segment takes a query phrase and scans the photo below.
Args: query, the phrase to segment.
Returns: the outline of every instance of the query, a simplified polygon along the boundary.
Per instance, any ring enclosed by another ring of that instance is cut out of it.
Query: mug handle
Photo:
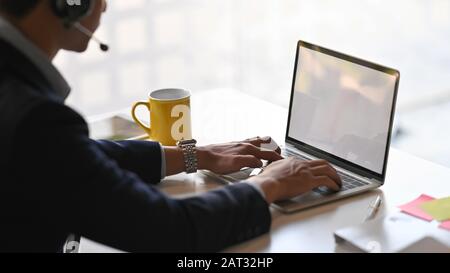
[[[138,101],[140,102],[136,102],[132,107],[131,113],[132,117],[137,124],[147,133],[150,138],[151,134],[151,126],[149,127],[145,126],[139,119],[136,115],[135,112],[136,108],[141,105],[146,106],[149,111],[151,111],[150,109],[150,105],[148,101]]]

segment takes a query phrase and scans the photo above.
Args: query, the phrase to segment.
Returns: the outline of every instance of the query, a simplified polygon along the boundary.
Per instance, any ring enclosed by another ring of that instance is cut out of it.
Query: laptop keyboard
[[[337,172],[340,177],[342,182],[342,186],[340,191],[344,191],[352,189],[358,187],[364,186],[369,184],[368,182],[362,181],[356,178],[342,172],[338,171]],[[302,155],[292,152],[286,149],[283,149],[282,155],[285,156],[295,157],[306,161],[312,160]],[[334,191],[330,190],[326,187],[324,185],[313,190],[315,192],[325,195],[335,193]]]

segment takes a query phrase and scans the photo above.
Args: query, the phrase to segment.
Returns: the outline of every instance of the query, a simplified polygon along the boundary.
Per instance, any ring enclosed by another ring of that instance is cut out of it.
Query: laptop
[[[342,180],[343,186],[339,192],[331,192],[326,188],[320,187],[292,199],[276,202],[273,206],[288,213],[348,197],[380,187],[384,184],[398,87],[400,75],[399,71],[303,41],[298,41],[285,140],[282,150],[282,156],[296,157],[304,160],[325,159],[335,167]],[[229,182],[237,181],[247,178],[254,170],[246,169],[228,176],[219,176],[222,181]]]

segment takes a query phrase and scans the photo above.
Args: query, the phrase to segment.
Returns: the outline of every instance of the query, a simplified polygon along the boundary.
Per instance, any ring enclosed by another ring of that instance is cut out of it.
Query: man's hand
[[[335,170],[330,164],[323,160],[308,161],[304,161],[294,158],[289,158],[287,159],[281,160],[268,165],[260,175],[249,178],[248,180],[258,184],[264,192],[266,197],[266,200],[269,204],[275,201],[282,200],[294,197],[311,190],[320,186],[325,186],[332,190],[338,191],[341,187],[341,181]]]
[[[280,154],[280,148],[275,144],[270,137],[258,137],[242,141],[222,144],[216,144],[200,147],[197,148],[198,160],[198,169],[206,169],[218,174],[225,174],[235,172],[245,167],[257,168],[262,166],[261,160],[276,161],[283,158]]]

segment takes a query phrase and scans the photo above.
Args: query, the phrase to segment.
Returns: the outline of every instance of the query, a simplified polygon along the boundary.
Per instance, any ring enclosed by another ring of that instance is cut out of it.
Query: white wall
[[[399,93],[400,110],[412,100],[434,93],[450,91],[450,1],[442,0],[261,0],[109,0],[109,8],[97,35],[110,43],[111,51],[105,54],[99,51],[94,43],[84,55],[63,53],[58,56],[56,62],[70,82],[74,90],[69,99],[69,104],[88,116],[130,106],[133,101],[145,98],[149,91],[164,87],[180,87],[188,89],[195,93],[218,87],[232,87],[281,105],[287,105],[291,86],[296,40],[301,39],[399,69],[402,74]],[[426,114],[408,113],[399,112],[397,116],[408,135],[406,142],[398,140],[396,144],[401,148],[440,162],[450,165],[450,156],[441,153],[450,135],[448,129],[442,130],[442,115]],[[416,147],[432,139],[437,147],[431,151],[425,146],[420,152]],[[422,132],[420,122],[429,127],[428,131],[441,130],[438,138],[434,133]],[[449,104],[444,104],[436,111],[443,113],[448,112]],[[442,154],[437,158],[433,157],[438,153]]]

